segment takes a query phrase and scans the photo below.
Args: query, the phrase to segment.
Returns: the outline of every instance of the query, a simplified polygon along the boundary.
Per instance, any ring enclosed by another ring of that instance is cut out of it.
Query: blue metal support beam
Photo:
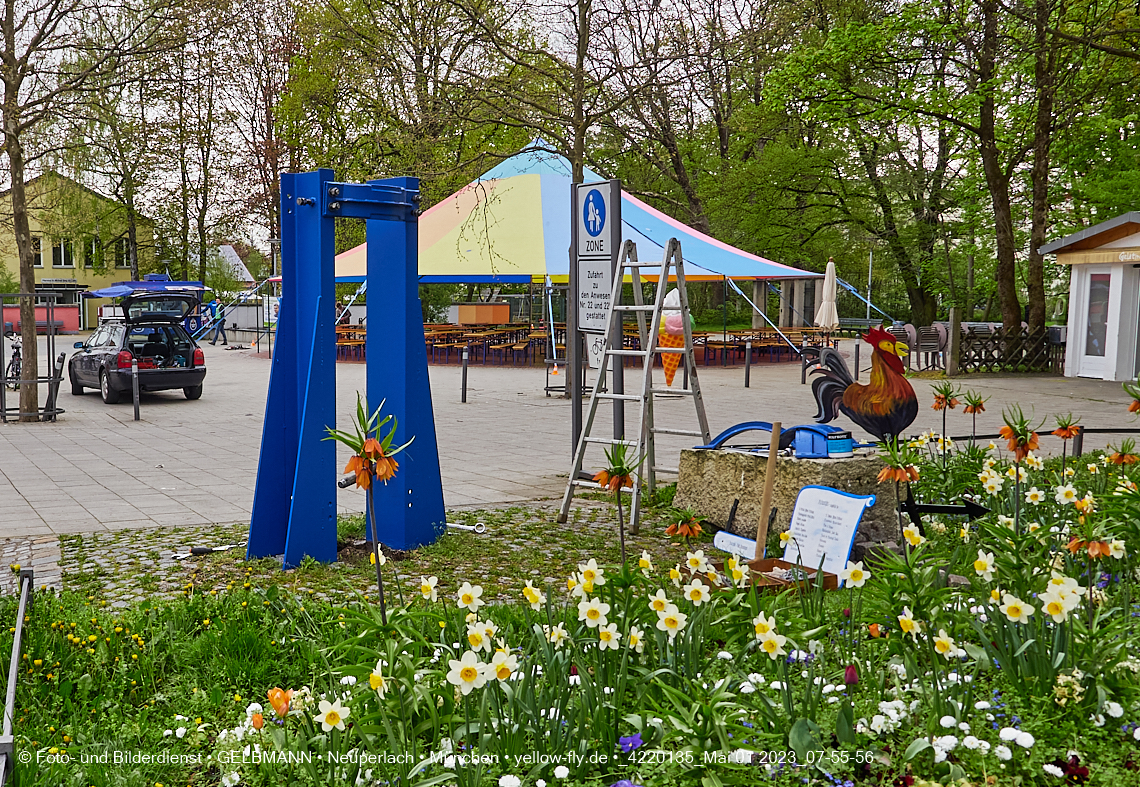
[[[375,499],[381,542],[404,550],[433,541],[446,525],[417,282],[418,180],[405,177],[354,185],[334,182],[332,170],[281,175],[282,257],[282,299],[268,395],[247,555],[250,559],[283,554],[284,567],[297,566],[306,555],[326,563],[336,559],[336,444],[326,439],[326,427],[335,425],[335,292],[334,285],[335,217],[366,218],[369,246],[367,303],[369,307],[367,398],[371,409],[387,398],[384,412],[396,416],[398,443],[415,436],[415,441],[399,458],[402,467],[394,480],[377,488]]]

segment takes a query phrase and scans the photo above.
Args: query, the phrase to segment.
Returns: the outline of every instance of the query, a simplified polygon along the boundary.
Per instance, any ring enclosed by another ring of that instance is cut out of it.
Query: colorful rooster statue
[[[873,328],[861,338],[873,349],[869,384],[863,385],[853,379],[839,353],[829,348],[822,349],[811,373],[818,376],[813,380],[812,390],[818,405],[817,422],[826,423],[833,421],[841,412],[869,433],[881,440],[893,440],[912,424],[918,414],[918,404],[915,392],[905,377],[901,357],[908,353],[908,347],[881,328]]]

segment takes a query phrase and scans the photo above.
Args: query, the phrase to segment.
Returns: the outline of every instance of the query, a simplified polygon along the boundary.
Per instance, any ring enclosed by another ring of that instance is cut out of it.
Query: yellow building
[[[60,174],[50,171],[26,182],[37,291],[60,292],[55,320],[64,323],[63,330],[79,330],[91,328],[97,324],[98,308],[110,302],[105,299],[85,299],[79,293],[132,279],[128,253],[126,208],[120,203]],[[19,264],[11,217],[10,191],[0,192],[0,262],[15,278],[19,279]],[[152,270],[154,257],[154,222],[150,219],[137,214],[136,227],[140,271]],[[4,322],[17,323],[12,306],[4,309]],[[44,319],[42,309],[37,308],[37,320]]]

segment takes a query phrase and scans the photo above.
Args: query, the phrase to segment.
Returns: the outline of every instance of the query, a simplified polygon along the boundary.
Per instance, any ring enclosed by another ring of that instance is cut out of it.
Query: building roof
[[[1130,211],[1049,243],[1039,248],[1039,253],[1044,254],[1056,253],[1062,251],[1072,252],[1094,249],[1133,234],[1140,232],[1140,211]]]

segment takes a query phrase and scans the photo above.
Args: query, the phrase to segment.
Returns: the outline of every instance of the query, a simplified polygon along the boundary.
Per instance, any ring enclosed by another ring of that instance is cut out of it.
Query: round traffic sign
[[[604,229],[606,218],[606,209],[603,197],[598,189],[591,189],[587,195],[583,205],[583,220],[586,231],[590,237],[597,237]]]

